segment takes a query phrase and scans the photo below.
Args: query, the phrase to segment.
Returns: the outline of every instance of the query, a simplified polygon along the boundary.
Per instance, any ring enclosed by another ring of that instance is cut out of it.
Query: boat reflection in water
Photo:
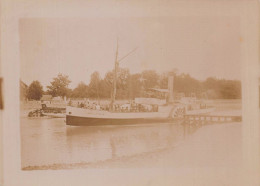
[[[22,147],[22,168],[41,169],[41,168],[55,165],[62,168],[66,167],[66,165],[71,165],[85,163],[93,163],[124,157],[129,157],[145,153],[153,152],[172,147],[181,140],[183,139],[183,130],[181,125],[176,122],[174,123],[153,124],[124,126],[102,126],[94,127],[68,126],[64,124],[64,119],[59,118],[51,119],[44,118],[34,119],[22,118],[21,121]]]
[[[183,131],[180,125],[174,124],[153,124],[144,126],[142,125],[127,126],[123,126],[91,127],[67,127],[67,136],[68,142],[72,152],[76,152],[79,147],[83,144],[77,145],[76,141],[81,141],[86,144],[84,145],[88,152],[92,152],[93,154],[89,153],[86,154],[87,161],[92,161],[90,157],[95,153],[94,161],[98,160],[102,160],[120,157],[138,155],[136,154],[151,152],[171,147],[178,141],[182,139]],[[76,156],[79,153],[75,153]]]

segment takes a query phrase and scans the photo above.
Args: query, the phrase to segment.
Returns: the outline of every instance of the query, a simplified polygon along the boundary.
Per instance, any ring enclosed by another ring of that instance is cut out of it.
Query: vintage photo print
[[[15,5],[4,0],[3,6],[4,26],[1,31],[2,37],[3,69],[8,69],[10,73],[3,71],[3,80],[11,83],[3,86],[4,107],[3,114],[4,144],[3,148],[4,162],[4,177],[12,186],[17,183],[7,171],[17,173],[19,182],[24,185],[36,184],[43,185],[85,185],[118,185],[238,185],[255,184],[259,181],[256,175],[259,169],[258,160],[259,148],[256,148],[259,138],[259,88],[257,64],[259,60],[257,4],[255,1],[214,2],[206,1],[140,2],[136,1],[96,2],[78,0],[74,2],[20,2]]]
[[[20,87],[21,166],[23,170],[85,168],[94,167],[134,167],[181,166],[188,165],[189,161],[183,157],[191,152],[201,154],[197,159],[192,159],[203,166],[206,162],[200,151],[193,152],[192,148],[201,148],[202,143],[192,147],[184,145],[190,140],[206,141],[215,147],[219,137],[216,131],[221,135],[229,134],[226,139],[236,143],[223,145],[221,149],[215,149],[210,153],[224,157],[219,161],[212,161],[213,164],[230,163],[239,164],[225,157],[227,151],[239,154],[238,146],[239,140],[233,138],[241,138],[239,131],[241,127],[241,60],[239,56],[241,38],[239,30],[239,19],[235,17],[209,16],[193,17],[154,17],[104,18],[82,19],[28,18],[20,19],[19,25],[21,70]],[[208,139],[207,135],[211,135],[212,141]],[[176,153],[179,157],[173,158]]]

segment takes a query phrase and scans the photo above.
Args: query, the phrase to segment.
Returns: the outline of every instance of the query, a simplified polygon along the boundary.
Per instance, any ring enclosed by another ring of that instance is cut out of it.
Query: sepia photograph
[[[0,51],[1,55],[0,84],[0,186],[32,185],[37,186],[51,185],[55,186],[88,185],[98,186],[109,185],[140,186],[147,185],[152,186],[167,185],[186,186],[259,185],[260,159],[260,119],[259,110],[260,106],[259,19],[259,4],[258,0],[212,1],[197,0],[165,1],[139,1],[135,0],[97,1],[82,0],[68,1],[54,0],[36,1],[0,0]]]
[[[242,120],[241,103],[241,62],[238,55],[240,38],[238,29],[239,23],[237,18],[213,17],[114,18],[84,19],[20,19],[19,23],[21,68],[20,88],[21,165],[22,170],[91,168],[132,167],[186,166],[193,161],[201,166],[207,163],[206,159],[209,154],[202,153],[206,140],[209,146],[218,146],[218,137],[225,138],[225,143],[220,149],[212,149],[210,158],[217,158],[209,163],[214,165],[227,164],[239,164],[240,159],[239,140],[233,141],[241,136],[239,132]],[[192,153],[194,158],[187,160],[184,156]],[[226,157],[227,152],[235,154]],[[195,152],[191,148],[202,149]],[[196,141],[202,141],[189,146]],[[236,159],[231,159],[236,153]]]

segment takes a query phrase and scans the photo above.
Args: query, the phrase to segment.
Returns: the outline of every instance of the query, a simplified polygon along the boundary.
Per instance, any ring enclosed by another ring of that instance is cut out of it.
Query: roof
[[[41,99],[41,101],[51,101],[52,99],[52,95],[43,95]]]
[[[150,90],[158,91],[159,92],[168,93],[170,91],[167,89],[162,89],[154,88],[150,88]]]
[[[62,101],[63,99],[59,96],[55,97],[54,96],[52,100],[55,101]]]
[[[28,87],[24,82],[20,80],[20,86],[23,88],[27,88]]]

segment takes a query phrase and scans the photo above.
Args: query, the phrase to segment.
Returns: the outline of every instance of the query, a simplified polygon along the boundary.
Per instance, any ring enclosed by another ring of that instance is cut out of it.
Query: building
[[[147,90],[147,92],[150,96],[150,97],[154,98],[163,99],[167,99],[169,92],[169,90],[167,89],[151,88]]]
[[[52,95],[43,95],[41,99],[41,103],[46,103],[51,104],[53,98]]]
[[[24,82],[20,80],[20,100],[23,101],[27,100],[27,95],[28,87]]]

